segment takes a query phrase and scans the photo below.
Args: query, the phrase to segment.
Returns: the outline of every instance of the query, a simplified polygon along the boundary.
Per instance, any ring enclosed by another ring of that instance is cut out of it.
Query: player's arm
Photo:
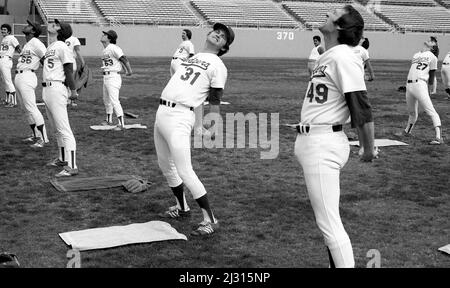
[[[436,70],[430,70],[429,73],[429,78],[428,83],[431,87],[434,83],[435,75]]]
[[[357,128],[360,142],[360,144],[364,149],[364,153],[361,157],[361,161],[369,162],[373,160],[376,156],[374,149],[374,125],[371,106],[367,96],[367,91],[355,91],[353,92],[345,93],[345,98],[350,111],[352,123],[352,127]]]
[[[119,60],[124,66],[126,70],[127,76],[131,76],[132,75],[132,71],[131,66],[129,61],[125,55],[124,55],[120,57]]]
[[[69,88],[71,90],[71,94],[69,98],[69,99],[73,100],[77,99],[78,95],[76,91],[75,82],[73,76],[73,63],[69,63],[71,62],[63,64],[64,74],[65,72],[65,79],[66,77],[65,83]]]
[[[369,74],[369,78],[366,80],[370,81],[373,81],[374,79],[374,74],[373,69],[371,64],[370,59],[367,59],[364,63],[365,67],[366,67]]]
[[[210,112],[220,114],[220,104],[223,94],[223,89],[221,88],[212,88],[211,86],[209,93],[209,98],[208,96],[210,107]]]
[[[81,53],[80,45],[78,45],[74,47],[74,50],[76,55],[79,60],[80,58],[81,66],[82,67],[86,66],[85,65],[85,61]]]
[[[319,55],[322,55],[325,51],[325,49],[321,46],[319,46],[318,50],[317,48]]]
[[[18,44],[15,48],[15,51],[19,54],[21,54],[22,50],[21,46],[19,45]]]

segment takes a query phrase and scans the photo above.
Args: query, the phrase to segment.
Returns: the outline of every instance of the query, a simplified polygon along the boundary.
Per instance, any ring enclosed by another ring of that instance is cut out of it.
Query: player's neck
[[[51,35],[51,33],[48,38],[48,43],[51,44],[57,41],[57,37],[56,33],[55,35]]]
[[[105,49],[110,43],[108,42],[102,42],[102,43]]]
[[[340,44],[337,39],[337,37],[333,37],[333,35],[324,35],[324,42],[325,50],[327,51],[336,46]]]
[[[200,52],[205,53],[209,53],[217,55],[218,51],[219,52],[216,47],[211,46],[213,45],[208,45],[208,43],[206,43],[202,51]]]

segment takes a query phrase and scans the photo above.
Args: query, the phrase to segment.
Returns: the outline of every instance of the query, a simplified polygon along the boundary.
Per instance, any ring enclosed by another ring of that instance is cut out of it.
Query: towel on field
[[[115,226],[100,228],[96,228],[84,230],[61,233],[59,235],[64,242],[75,250],[83,251],[116,247],[125,245],[170,240],[187,240],[186,236],[178,232],[168,223],[161,221],[149,221],[151,222],[133,224],[122,226]]]
[[[400,141],[387,139],[375,139],[374,144],[374,146],[378,147],[395,146],[405,146],[409,144]],[[359,141],[350,141],[349,144],[355,146],[359,146]]]
[[[97,131],[105,131],[112,130],[117,126],[115,125],[105,125],[107,126],[99,125],[94,125],[89,127],[92,128],[90,129]],[[125,124],[125,130],[132,129],[147,129],[147,126],[140,124]]]
[[[133,175],[115,175],[113,176],[104,176],[81,178],[76,177],[64,178],[57,178],[50,180],[51,184],[60,192],[68,192],[83,191],[103,189],[118,187],[122,186],[126,181],[133,179],[142,179],[141,177]]]

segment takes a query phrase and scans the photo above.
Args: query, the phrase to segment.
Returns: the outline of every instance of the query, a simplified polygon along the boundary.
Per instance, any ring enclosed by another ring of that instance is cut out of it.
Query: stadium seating
[[[254,27],[268,27],[277,28],[285,27],[294,28],[301,25],[295,21],[272,1],[268,0],[192,0],[191,4],[209,23],[220,22],[233,26]]]
[[[391,5],[410,6],[435,6],[438,4],[433,0],[380,0],[382,1],[377,2],[382,5]]]
[[[378,12],[391,21],[396,24],[397,28],[404,31],[423,32],[442,32],[446,33],[450,32],[449,11],[443,7],[410,6],[388,5],[381,5]]]
[[[447,8],[450,8],[450,0],[436,0],[436,2],[443,6]]]
[[[166,0],[162,1],[150,0],[129,0],[125,1],[121,0],[94,0],[94,2],[106,19],[113,20],[122,23],[146,24],[177,25],[195,25],[199,23],[199,19],[179,0]]]
[[[40,11],[44,21],[47,22],[56,18],[62,20],[77,23],[77,22],[81,23],[85,22],[92,23],[98,22],[98,18],[96,14],[92,8],[84,1],[80,1],[76,2],[68,0],[35,0],[36,5]]]
[[[342,3],[318,1],[311,2],[301,1],[283,1],[283,7],[297,19],[303,23],[308,27],[314,29],[324,22],[326,13],[334,9],[342,7]],[[365,30],[376,30],[387,31],[391,29],[391,26],[373,14],[368,11],[361,5],[353,5],[359,11],[363,17],[365,22]]]

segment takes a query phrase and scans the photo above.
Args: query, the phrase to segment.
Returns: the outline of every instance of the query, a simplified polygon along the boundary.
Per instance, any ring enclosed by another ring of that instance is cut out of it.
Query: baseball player
[[[100,42],[103,44],[104,48],[102,56],[103,84],[103,99],[106,110],[106,119],[101,125],[112,125],[112,114],[115,113],[118,119],[118,124],[115,128],[115,130],[120,130],[125,127],[123,110],[119,98],[119,93],[122,83],[121,75],[119,73],[122,69],[122,64],[125,68],[127,77],[132,75],[132,70],[129,62],[127,58],[120,47],[116,45],[116,43],[118,36],[116,32],[112,30],[106,32],[104,31]]]
[[[75,89],[75,85],[73,77],[73,64],[75,60],[71,51],[64,42],[72,35],[71,26],[67,23],[61,22],[55,19],[55,22],[48,25],[49,45],[44,56],[43,69],[43,99],[45,103],[48,118],[54,129],[59,149],[59,157],[46,164],[49,166],[64,167],[62,171],[55,175],[57,177],[66,177],[73,176],[78,174],[78,169],[76,161],[76,141],[70,126],[67,110],[67,99],[76,99],[78,95]],[[67,87],[72,91],[69,97]]]
[[[202,51],[184,62],[180,68],[176,71],[162,92],[154,126],[154,139],[159,165],[176,199],[176,204],[160,216],[168,218],[182,218],[190,215],[190,209],[187,204],[183,189],[183,183],[185,184],[202,210],[204,220],[190,233],[194,236],[205,236],[215,233],[220,225],[214,216],[208,200],[205,188],[193,170],[191,162],[190,138],[195,119],[194,108],[200,106],[209,95],[212,113],[220,113],[219,105],[227,77],[227,69],[219,57],[228,52],[230,46],[234,39],[234,31],[229,27],[220,23],[216,23],[207,35],[204,47]]]
[[[441,68],[441,74],[443,83],[446,88],[445,90],[448,95],[447,94],[447,99],[450,100],[450,52],[448,52],[443,61]]]
[[[316,61],[319,59],[320,55],[324,53],[325,51],[323,47],[321,45],[321,37],[317,35],[313,37],[314,48],[311,51],[310,55],[308,59],[308,71],[310,76],[311,74],[314,69]]]
[[[437,38],[433,36],[431,36],[430,39],[434,44],[434,47],[433,45],[430,51],[436,56],[437,59],[439,56],[439,50]],[[437,77],[435,72],[435,75],[433,85],[431,90],[430,95],[436,94],[437,92]]]
[[[78,70],[77,64],[77,60],[79,60],[81,65],[81,67],[80,68],[85,66],[85,61],[82,55],[80,50],[81,44],[78,38],[72,35],[72,36],[65,41],[66,44],[72,52],[75,59],[75,61],[73,66],[74,76],[77,72],[77,68]],[[73,100],[69,100],[69,104],[73,106],[76,106],[76,104]]]
[[[443,143],[440,117],[434,108],[429,95],[428,85],[432,86],[435,78],[435,73],[437,69],[437,58],[431,51],[435,45],[435,41],[429,40],[425,42],[421,51],[414,54],[408,75],[406,89],[406,101],[409,114],[409,117],[407,125],[405,129],[401,134],[405,136],[409,136],[418,118],[418,105],[420,105],[423,109],[431,118],[435,131],[435,139],[430,142],[431,145],[439,145]]]
[[[24,35],[27,42],[24,46],[19,58],[16,69],[15,85],[17,89],[18,95],[21,99],[21,105],[25,111],[26,117],[33,132],[34,138],[38,140],[30,146],[36,148],[40,148],[44,147],[44,144],[49,142],[47,136],[44,119],[36,104],[35,90],[37,86],[37,78],[35,73],[40,65],[40,61],[44,56],[46,52],[46,47],[38,38],[41,33],[40,25],[29,21],[27,21],[28,25],[23,30]],[[41,136],[36,137],[36,129]]]
[[[327,20],[319,29],[324,36],[326,51],[317,62],[307,89],[301,112],[301,121],[297,127],[298,134],[295,144],[295,154],[303,169],[304,175],[309,197],[315,216],[316,222],[323,235],[328,250],[330,261],[330,267],[354,267],[353,249],[349,237],[344,228],[339,213],[340,181],[340,171],[348,160],[350,148],[347,137],[341,128],[351,114],[352,126],[357,128],[362,136],[360,140],[365,149],[360,159],[365,162],[371,162],[378,154],[374,149],[374,126],[370,104],[367,95],[364,77],[364,69],[361,61],[354,52],[353,47],[358,44],[363,31],[364,21],[360,14],[350,4],[327,14]]]
[[[368,74],[366,78],[365,76],[365,80],[369,81],[373,81],[374,79],[374,74],[372,66],[370,60],[369,51],[368,53],[369,42],[367,38],[362,38],[359,45],[358,45],[353,48],[355,52],[361,59],[363,61],[363,65],[366,70],[367,68]]]
[[[191,42],[192,34],[191,30],[187,29],[184,29],[181,36],[183,41],[181,42],[176,50],[173,55],[170,68],[170,73],[172,77],[175,72],[176,72],[183,62],[191,57],[195,54],[194,47],[193,43]]]
[[[16,90],[13,83],[11,75],[11,71],[13,64],[12,57],[13,59],[14,52],[21,53],[21,48],[17,38],[11,35],[12,29],[9,24],[4,24],[0,26],[0,27],[3,38],[0,45],[0,72],[4,82],[5,87],[6,97],[5,101],[6,107],[13,107],[17,106]]]

